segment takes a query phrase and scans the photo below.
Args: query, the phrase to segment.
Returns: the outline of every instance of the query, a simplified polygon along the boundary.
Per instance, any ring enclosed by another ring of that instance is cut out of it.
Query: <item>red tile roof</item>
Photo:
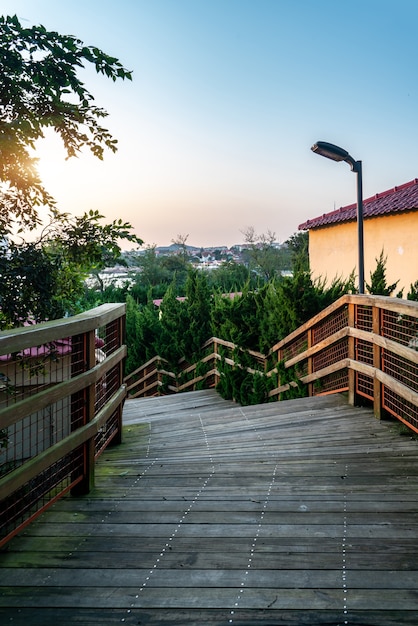
[[[368,218],[413,210],[418,210],[418,178],[414,180],[386,191],[379,193],[374,196],[363,201],[363,212],[364,218]],[[307,221],[299,226],[299,230],[307,230],[344,222],[351,221],[356,219],[356,204],[352,204],[347,206]]]

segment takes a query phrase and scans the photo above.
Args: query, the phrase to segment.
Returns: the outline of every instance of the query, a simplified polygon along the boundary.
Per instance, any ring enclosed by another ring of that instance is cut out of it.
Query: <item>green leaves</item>
[[[29,150],[35,147],[35,142],[43,136],[44,128],[51,127],[59,134],[69,158],[75,156],[84,148],[89,149],[96,158],[102,159],[105,150],[117,151],[117,142],[98,121],[108,115],[104,109],[91,105],[94,98],[78,77],[77,72],[89,63],[94,65],[96,71],[112,79],[132,80],[132,74],[114,57],[107,55],[96,47],[86,46],[77,38],[46,30],[43,25],[23,28],[16,16],[0,16],[0,142],[0,194],[0,235],[10,232],[13,219],[19,223],[20,229],[33,228],[39,223],[36,207],[43,205],[54,208],[54,200],[43,186],[38,174],[36,159]]]
[[[370,294],[379,295],[390,296],[393,292],[398,284],[399,280],[392,284],[387,284],[386,271],[386,266],[387,258],[384,254],[383,248],[378,259],[376,257],[376,269],[370,273],[370,284],[366,284],[367,289]]]
[[[94,268],[101,268],[119,256],[121,251],[119,244],[120,240],[125,240],[139,244],[143,242],[132,233],[132,225],[119,219],[109,224],[101,224],[103,217],[98,211],[91,211],[79,217],[71,217],[54,209],[52,222],[43,230],[40,240],[29,243],[17,244],[12,241],[6,246],[0,246],[0,329],[18,326],[28,322],[35,322],[58,318],[80,312],[84,307],[84,278]]]

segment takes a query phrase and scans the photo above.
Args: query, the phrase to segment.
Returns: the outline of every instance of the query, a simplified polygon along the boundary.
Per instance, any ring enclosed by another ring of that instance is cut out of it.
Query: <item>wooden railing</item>
[[[242,350],[233,343],[212,336],[202,347],[203,357],[196,363],[190,364],[184,358],[179,361],[177,368],[177,374],[167,369],[167,361],[159,356],[153,358],[129,374],[125,379],[128,396],[132,398],[145,397],[195,390],[203,387],[208,388],[216,386],[220,379],[219,363],[223,362],[232,367],[237,366],[236,357],[237,351],[247,355],[252,359],[254,367],[247,367],[247,372],[264,371],[265,356],[261,353],[249,350]]]
[[[304,385],[307,395],[320,395],[346,391],[351,405],[363,400],[373,402],[375,415],[379,417],[386,411],[405,423],[411,429],[418,433],[418,303],[389,297],[358,295],[348,295],[341,298],[277,344],[265,355],[240,349],[232,343],[213,338],[204,345],[204,357],[197,363],[180,362],[177,375],[169,371],[158,356],[128,376],[126,380],[131,398],[216,386],[225,374],[225,367],[245,369],[246,372],[269,379],[270,383],[267,387],[266,400],[282,399],[293,386]],[[292,373],[292,380],[284,382],[283,370]],[[246,359],[240,358],[245,351]]]
[[[179,362],[176,374],[170,372],[163,360],[157,356],[123,380],[125,306],[108,304],[77,316],[0,333],[0,547],[32,519],[65,492],[88,493],[94,481],[94,460],[109,443],[120,441],[122,408],[127,388],[131,398],[217,386],[225,379],[227,371],[243,372],[257,381],[265,380],[266,400],[281,400],[295,386],[303,386],[308,395],[318,395],[346,391],[351,405],[362,399],[372,402],[377,418],[387,411],[418,433],[418,303],[376,296],[353,296],[343,297],[272,347],[267,354],[243,350],[230,342],[212,337],[203,347],[203,357],[196,363]]]
[[[2,332],[0,338],[0,546],[10,539],[14,534],[59,497],[70,490],[75,493],[88,493],[94,482],[94,460],[111,441],[120,442],[122,408],[127,389],[123,383],[123,361],[126,355],[126,347],[123,343],[125,319],[125,305],[107,304],[73,317]]]

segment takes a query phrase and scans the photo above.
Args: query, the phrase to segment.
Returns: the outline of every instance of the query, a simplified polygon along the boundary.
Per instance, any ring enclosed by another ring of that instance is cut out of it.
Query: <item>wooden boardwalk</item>
[[[368,409],[349,408],[344,397],[333,396],[243,407],[222,400],[213,392],[195,392],[172,397],[127,401],[124,412],[125,432],[123,445],[105,451],[99,463],[95,490],[86,498],[64,498],[0,552],[0,623],[24,626],[108,625],[291,626],[338,625],[391,626],[418,625],[418,442],[399,435],[391,422],[377,422]]]

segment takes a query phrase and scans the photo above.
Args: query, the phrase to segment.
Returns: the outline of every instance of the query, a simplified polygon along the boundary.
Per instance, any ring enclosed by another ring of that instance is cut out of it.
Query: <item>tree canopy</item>
[[[0,16],[0,236],[9,233],[13,223],[17,223],[20,229],[33,228],[39,224],[38,206],[45,205],[54,210],[55,202],[43,185],[37,170],[37,160],[34,154],[37,141],[43,138],[46,129],[51,128],[58,134],[63,143],[68,158],[76,156],[84,146],[101,160],[105,149],[115,152],[118,143],[101,123],[108,113],[94,104],[94,99],[77,74],[87,64],[92,64],[96,71],[112,79],[132,79],[131,72],[124,68],[118,60],[93,46],[85,46],[83,42],[75,37],[47,30],[42,25],[24,28],[15,16]]]
[[[119,240],[143,243],[132,231],[132,225],[120,219],[107,224],[101,223],[104,218],[98,211],[88,211],[78,218],[58,211],[54,200],[44,187],[37,171],[36,149],[38,140],[44,138],[46,129],[53,129],[61,139],[68,158],[75,156],[85,147],[101,160],[105,149],[116,151],[118,143],[100,123],[108,113],[94,104],[94,98],[77,75],[89,62],[99,72],[112,79],[131,79],[131,73],[116,59],[74,37],[48,31],[42,25],[24,28],[16,16],[0,16],[0,288],[0,329],[60,317],[81,311],[83,305],[84,287],[83,280],[88,271],[105,266],[106,260],[120,256]],[[35,240],[28,242],[22,238],[22,232],[40,225],[38,209],[42,204],[50,208],[49,221]]]

